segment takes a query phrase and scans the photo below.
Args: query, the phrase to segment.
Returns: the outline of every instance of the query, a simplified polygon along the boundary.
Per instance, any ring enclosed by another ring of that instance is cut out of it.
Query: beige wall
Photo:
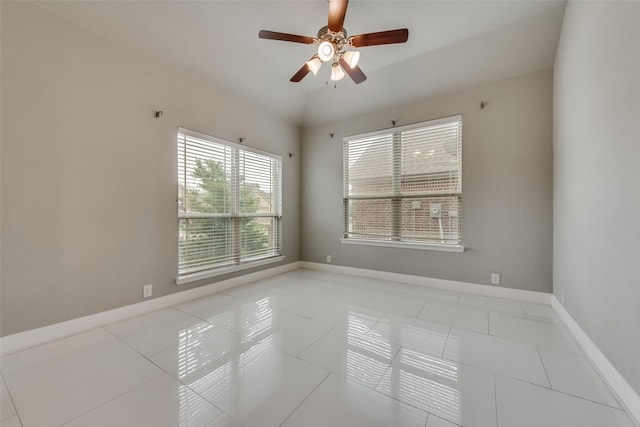
[[[640,393],[640,218],[640,17],[640,2],[569,2],[565,14],[563,28],[556,59],[554,86],[554,293],[559,300],[564,295],[564,306],[636,392]]]
[[[141,301],[143,284],[153,283],[154,298],[214,281],[210,280],[178,287],[173,283],[177,273],[177,207],[176,130],[180,126],[233,141],[245,136],[248,145],[283,156],[284,230],[285,263],[299,260],[299,155],[289,159],[287,153],[299,151],[299,129],[255,107],[224,90],[157,64],[26,2],[2,2],[1,32],[2,147],[1,166],[2,184],[1,335],[6,335]],[[162,119],[154,119],[154,110],[165,111]]]
[[[504,287],[551,292],[552,255],[552,70],[539,72],[494,84],[463,91],[307,129],[303,131],[302,154],[302,260],[324,263],[329,253],[334,264],[489,285],[491,272],[501,272]],[[393,119],[399,126],[457,114],[463,114],[463,243],[468,247],[464,253],[454,253],[365,246],[345,245],[339,242],[343,229],[342,186],[342,137],[390,127]],[[480,101],[488,103],[485,109],[480,109]]]
[[[283,155],[284,179],[284,252],[287,263],[301,259],[323,263],[328,253],[336,264],[478,283],[489,283],[490,272],[502,272],[503,287],[551,291],[551,104],[552,78],[550,70],[304,130],[301,148],[299,129],[219,88],[161,66],[28,3],[2,2],[2,184],[1,335],[5,335],[138,302],[143,284],[154,284],[154,298],[213,281],[177,287],[173,281],[177,273],[176,154],[175,132],[178,125],[233,141],[246,136],[248,145]],[[463,240],[468,250],[462,254],[342,245],[342,136],[388,127],[394,119],[401,125],[456,114],[464,114]],[[160,108],[166,114],[156,121],[152,113]],[[287,152],[303,152],[289,159]],[[480,100],[489,104],[480,111]]]

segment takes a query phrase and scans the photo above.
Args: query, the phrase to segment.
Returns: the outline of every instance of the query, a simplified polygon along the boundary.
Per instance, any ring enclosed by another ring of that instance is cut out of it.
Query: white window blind
[[[179,277],[217,268],[235,265],[281,255],[281,157],[184,129],[179,127],[177,140],[178,154],[178,183]]]
[[[462,151],[462,116],[456,116],[344,138],[344,239],[352,239],[454,245],[461,245]]]

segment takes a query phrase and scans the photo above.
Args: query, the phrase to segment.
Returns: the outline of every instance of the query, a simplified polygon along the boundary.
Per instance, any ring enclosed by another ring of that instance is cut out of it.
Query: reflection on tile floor
[[[1,369],[0,423],[3,427],[60,426],[89,427],[112,426],[152,427],[173,426],[418,426],[422,427],[491,426],[582,426],[633,427],[632,422],[549,306],[465,294],[399,283],[301,269],[2,357]]]

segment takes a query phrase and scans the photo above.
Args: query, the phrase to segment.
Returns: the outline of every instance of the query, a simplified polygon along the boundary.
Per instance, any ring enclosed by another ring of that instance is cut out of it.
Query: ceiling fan
[[[307,44],[318,45],[317,52],[291,77],[290,82],[299,82],[310,72],[316,75],[323,62],[331,62],[331,80],[336,81],[342,79],[346,72],[356,84],[362,83],[367,77],[358,66],[360,52],[356,50],[346,50],[347,47],[357,48],[361,47],[400,43],[408,41],[408,30],[407,28],[349,36],[343,26],[349,0],[329,0],[328,26],[321,27],[317,34],[317,38],[265,30],[259,31],[259,38]]]

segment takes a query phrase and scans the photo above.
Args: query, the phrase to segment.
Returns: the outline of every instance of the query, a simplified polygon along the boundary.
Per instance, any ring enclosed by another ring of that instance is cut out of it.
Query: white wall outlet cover
[[[148,284],[143,286],[143,298],[151,297],[152,295],[152,284]]]
[[[332,261],[331,255],[327,255],[326,257],[326,261],[327,263],[331,263]]]
[[[494,284],[500,284],[500,274],[498,273],[492,273],[491,276],[491,283]]]

